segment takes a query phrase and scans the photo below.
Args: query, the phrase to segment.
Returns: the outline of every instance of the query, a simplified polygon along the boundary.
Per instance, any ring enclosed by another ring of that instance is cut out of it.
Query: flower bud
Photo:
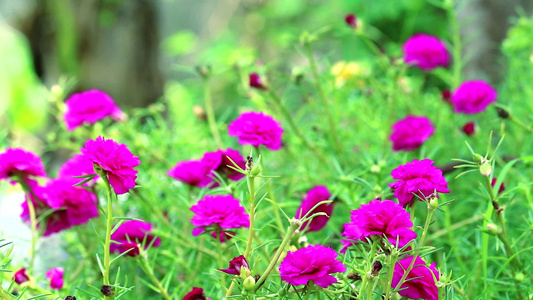
[[[475,131],[475,123],[473,122],[468,122],[462,127],[462,131],[467,135],[470,136],[474,135]]]
[[[261,170],[259,166],[255,166],[251,169],[250,174],[253,176],[258,176],[261,172]]]
[[[510,113],[506,110],[502,108],[498,107],[496,107],[496,110],[499,117],[503,119],[508,119],[510,117]]]
[[[103,295],[109,297],[110,297],[114,295],[114,291],[113,287],[112,287],[108,285],[102,285],[100,290]]]
[[[486,161],[481,165],[479,169],[481,174],[484,176],[489,176],[492,172],[492,167],[490,161]]]
[[[248,276],[243,282],[243,286],[245,289],[249,291],[253,289],[255,285],[256,282],[254,278],[250,276]]]
[[[382,168],[378,165],[372,165],[370,169],[370,172],[373,173],[380,173],[381,169]]]
[[[252,88],[263,90],[267,89],[266,88],[266,84],[264,82],[264,81],[261,76],[257,73],[251,73],[249,76],[249,86]]]
[[[211,72],[211,66],[207,66],[209,65],[205,66],[197,66],[196,69],[197,73],[203,78],[208,78]]]
[[[278,296],[280,297],[284,297],[287,293],[287,290],[283,288],[281,288],[278,292]]]
[[[76,300],[76,297],[74,296],[69,296],[71,295],[67,296],[67,297],[63,299],[66,300]]]
[[[354,281],[357,281],[362,279],[361,275],[352,272],[347,275],[347,278]]]
[[[428,204],[429,208],[433,210],[437,209],[439,205],[439,201],[435,194],[433,194],[428,197]]]
[[[194,115],[198,118],[198,119],[202,121],[206,121],[207,117],[205,110],[200,105],[196,105],[192,107]]]
[[[525,280],[525,276],[524,274],[520,272],[521,273],[517,273],[515,276],[515,279],[519,282],[521,282]]]
[[[382,263],[379,261],[375,261],[373,265],[373,267],[371,273],[372,276],[375,277],[379,276],[379,274],[382,268]]]
[[[357,19],[354,14],[349,14],[345,16],[345,23],[349,26],[355,29],[356,27],[357,29]]]
[[[493,223],[488,223],[486,227],[487,232],[492,235],[497,235],[499,233],[499,229],[497,225]]]

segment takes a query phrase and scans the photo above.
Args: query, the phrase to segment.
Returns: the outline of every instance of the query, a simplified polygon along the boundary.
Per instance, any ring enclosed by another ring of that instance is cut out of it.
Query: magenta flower
[[[59,290],[63,287],[64,283],[63,277],[64,271],[64,269],[59,267],[60,268],[53,268],[48,271],[45,275],[49,279],[50,283],[50,288],[53,289]]]
[[[475,133],[475,123],[473,122],[467,122],[462,128],[462,130],[466,135],[471,136]]]
[[[94,174],[94,170],[93,163],[88,157],[82,154],[74,154],[72,158],[68,160],[62,165],[58,171],[58,177],[60,178],[71,179],[76,176],[80,176]],[[84,179],[74,179],[74,181],[80,182]]]
[[[250,112],[246,112],[241,114],[238,118],[231,123],[228,128],[228,132],[230,136],[238,137],[239,144],[244,145],[250,144],[256,147],[263,145],[271,150],[275,151],[280,149],[282,144],[281,135],[282,137],[283,130],[279,122],[275,120],[270,116],[263,113]]]
[[[210,300],[210,298],[206,298],[205,294],[203,289],[198,287],[193,287],[191,291],[184,296],[183,300]]]
[[[407,276],[406,281],[402,284],[398,293],[402,296],[412,299],[438,300],[438,289],[434,277],[439,281],[439,273],[435,268],[436,264],[434,263],[429,267],[425,267],[425,262],[417,255],[414,266]],[[411,256],[399,261],[395,266],[392,283],[392,287],[395,288],[400,281],[405,271],[411,264],[413,257]]]
[[[322,201],[329,200],[331,196],[329,191],[326,186],[316,186],[308,191],[305,198],[302,202],[296,213],[295,218],[299,219],[304,217],[315,205]],[[320,213],[322,212],[327,214],[327,216],[318,216],[314,218],[309,222],[302,223],[301,231],[313,232],[321,230],[327,223],[332,214],[333,208],[333,203],[328,204],[322,204],[315,208],[312,212],[307,215],[310,216],[316,213]]]
[[[475,114],[484,111],[488,105],[496,101],[497,95],[497,91],[487,83],[481,80],[475,80],[464,82],[452,93],[451,101],[454,107],[454,113]]]
[[[36,181],[29,181],[28,184],[33,193],[27,193],[26,200],[22,205],[23,210],[21,217],[26,223],[30,224],[30,217],[28,205],[28,201],[32,201],[37,218],[51,210],[54,210],[46,218],[43,222],[45,227],[43,235],[47,236],[75,226],[87,223],[89,219],[98,217],[98,207],[97,198],[95,194],[81,187],[73,187],[73,180],[59,179],[49,180],[45,187],[39,186]]]
[[[389,200],[374,200],[367,204],[363,204],[359,209],[351,211],[351,222],[344,225],[346,230],[341,234],[346,238],[341,241],[344,247],[340,252],[344,254],[347,248],[360,242],[366,242],[366,239],[375,236],[386,236],[388,240],[391,244],[396,245],[398,240],[398,247],[403,247],[418,236],[412,229],[413,225],[408,212],[398,204]]]
[[[85,144],[85,148],[81,148],[81,151],[87,159],[97,165],[107,173],[108,179],[116,194],[122,194],[127,193],[130,189],[135,187],[135,181],[137,177],[137,173],[138,171],[133,168],[140,164],[139,156],[134,156],[124,144],[120,144],[110,139],[107,140],[100,136],[95,140],[88,140]]]
[[[429,118],[422,116],[408,116],[403,119],[395,123],[392,127],[392,133],[389,139],[393,142],[393,151],[411,151],[421,146],[434,132],[435,129]]]
[[[205,187],[209,186],[212,188],[219,186],[218,182],[214,182],[215,175],[212,172],[216,172],[221,176],[226,177],[231,180],[236,181],[243,179],[244,175],[226,166],[234,166],[228,158],[228,156],[243,169],[245,168],[245,162],[239,152],[236,150],[230,148],[225,150],[220,150],[205,153],[201,160],[192,160],[180,162],[167,173],[169,176],[181,181],[192,186]]]
[[[13,278],[17,284],[21,285],[21,284],[30,280],[25,268],[22,268],[15,272]]]
[[[311,245],[293,252],[289,251],[279,267],[281,277],[283,281],[293,285],[299,285],[306,284],[311,280],[317,285],[326,288],[330,285],[337,282],[336,278],[329,274],[347,271],[346,268],[341,262],[336,259],[338,255],[335,250],[321,245]]]
[[[248,228],[250,224],[249,216],[241,205],[239,200],[234,198],[230,195],[207,195],[189,210],[195,213],[195,215],[191,220],[192,224],[198,228],[192,230],[193,237],[203,233],[207,230],[217,232],[216,238],[223,230],[244,227]]]
[[[7,179],[14,176],[20,176],[24,179],[30,176],[42,177],[46,176],[44,169],[44,166],[40,158],[36,155],[28,151],[26,151],[20,148],[9,148],[4,152],[0,154],[0,180]]]
[[[144,243],[144,247],[146,250],[149,246],[154,247],[159,247],[161,242],[159,238],[149,233],[152,231],[152,224],[150,223],[137,220],[129,220],[124,222],[115,230],[111,236],[111,240],[118,243],[111,243],[110,247],[110,251],[116,253],[123,253],[131,249],[126,255],[132,257],[140,255],[139,245]]]
[[[439,67],[448,67],[450,56],[443,41],[439,40],[437,37],[425,34],[416,34],[408,39],[403,46],[404,58],[405,64],[411,64],[425,71],[429,71]]]
[[[402,206],[412,205],[414,200],[418,199],[415,194],[422,198],[427,197],[435,192],[442,193],[448,193],[450,192],[447,187],[448,184],[442,174],[441,170],[432,165],[434,162],[429,159],[420,160],[415,159],[411,162],[399,166],[391,172],[391,176],[399,181],[389,184],[390,188],[394,191],[394,195]]]
[[[236,257],[231,260],[229,264],[229,268],[225,269],[216,269],[230,275],[232,275],[241,276],[241,272],[244,272],[243,277],[244,275],[244,278],[250,275],[250,267],[244,255],[239,255],[241,256]]]
[[[168,171],[167,175],[185,183],[192,186],[203,187],[207,187],[213,180],[209,175],[211,171],[210,167],[205,164],[202,160],[191,160],[179,162],[178,164]]]
[[[68,130],[71,131],[84,124],[93,124],[100,120],[110,117],[118,121],[124,119],[124,114],[117,105],[116,106],[112,98],[102,91],[96,90],[90,90],[84,92],[72,95],[66,102],[66,110],[64,117]]]
[[[354,14],[349,14],[345,16],[345,23],[349,26],[353,28],[356,28],[357,26],[357,20]]]
[[[266,86],[265,86],[261,77],[258,73],[251,73],[249,76],[249,86],[256,89],[262,89],[262,90],[266,89]]]

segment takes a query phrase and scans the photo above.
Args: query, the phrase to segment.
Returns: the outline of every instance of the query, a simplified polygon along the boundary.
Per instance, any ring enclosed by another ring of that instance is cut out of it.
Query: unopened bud
[[[515,276],[515,279],[520,282],[524,281],[525,280],[525,276],[524,274],[520,272],[521,273],[517,273]]]
[[[287,290],[283,288],[281,288],[278,292],[278,296],[280,297],[284,297],[287,293]]]
[[[63,299],[66,300],[76,300],[76,297],[74,296],[69,296],[71,295],[67,296],[67,297]]]
[[[349,273],[347,276],[348,279],[355,281],[361,280],[362,279],[361,275],[360,275],[356,273]]]
[[[370,172],[373,173],[378,173],[382,170],[381,169],[379,165],[372,165],[370,169]]]
[[[428,204],[429,208],[433,210],[437,209],[439,205],[439,201],[437,196],[434,194],[433,194],[428,197]]]
[[[200,120],[204,121],[208,118],[207,117],[205,110],[199,105],[195,105],[194,107],[193,105],[193,112],[196,117]]]
[[[508,119],[510,117],[510,113],[506,110],[502,108],[498,107],[496,107],[496,110],[499,117],[503,119]]]
[[[108,285],[102,285],[100,290],[103,295],[107,297],[110,297],[114,295],[114,291],[113,287],[112,287]]]
[[[373,267],[371,273],[372,276],[375,277],[379,276],[379,274],[382,268],[382,263],[379,261],[375,261],[373,265]]]
[[[497,225],[493,223],[488,223],[486,227],[487,232],[492,235],[497,235],[499,233],[499,229]]]
[[[243,286],[245,289],[249,291],[253,289],[255,285],[256,282],[254,278],[250,276],[248,276],[243,282]]]
[[[197,73],[203,78],[208,78],[211,72],[211,66],[207,66],[209,65],[205,66],[197,66],[196,69]]]
[[[489,176],[492,172],[492,167],[490,161],[486,161],[481,165],[479,169],[481,174],[484,176]]]
[[[251,169],[250,174],[253,176],[258,176],[261,172],[261,170],[259,166],[255,166]]]

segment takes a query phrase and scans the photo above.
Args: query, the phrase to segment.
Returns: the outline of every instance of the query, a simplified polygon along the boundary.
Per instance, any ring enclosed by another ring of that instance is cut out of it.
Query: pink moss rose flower
[[[45,274],[48,279],[49,279],[50,283],[50,288],[53,289],[59,290],[63,287],[64,283],[63,275],[64,273],[64,269],[60,267],[56,268],[52,268]]]
[[[413,161],[399,166],[391,172],[391,176],[399,181],[389,184],[390,188],[394,191],[394,195],[402,206],[412,205],[414,200],[418,199],[415,194],[422,198],[427,197],[435,192],[442,193],[448,193],[450,192],[447,187],[448,184],[443,176],[442,171],[434,166],[433,165],[434,162],[429,159],[418,160],[414,159]]]
[[[144,242],[144,247],[146,250],[149,246],[154,247],[159,247],[161,242],[159,237],[156,237],[150,233],[152,230],[152,223],[136,220],[129,220],[124,222],[115,230],[111,236],[111,240],[119,243],[111,243],[110,247],[110,251],[116,253],[123,253],[131,249],[126,255],[131,257],[138,256],[140,253],[139,246]]]
[[[112,98],[102,91],[96,90],[91,90],[80,93],[74,94],[66,101],[66,110],[64,117],[68,130],[71,131],[84,124],[93,124],[105,118],[110,117],[118,121],[124,119],[124,114],[114,102]]]
[[[241,272],[244,272],[243,277],[244,278],[250,275],[250,267],[244,255],[239,255],[241,256],[236,257],[231,260],[229,264],[229,268],[225,269],[216,269],[230,275],[232,275],[241,276]]]
[[[184,296],[183,300],[210,300],[210,298],[208,298],[205,296],[203,288],[195,287],[193,287],[191,291]]]
[[[411,64],[425,71],[429,71],[439,67],[448,67],[450,56],[443,41],[439,40],[437,37],[425,34],[416,34],[409,38],[403,45],[404,58],[405,64]]]
[[[203,233],[207,230],[215,232],[219,234],[227,229],[230,229],[244,227],[248,228],[250,224],[249,216],[241,205],[239,200],[234,198],[230,195],[207,195],[196,204],[189,209],[196,214],[191,220],[191,223],[196,227],[192,233],[194,237]]]
[[[13,278],[18,285],[20,285],[25,282],[29,281],[30,279],[27,273],[25,268],[22,268],[15,272]]]
[[[284,259],[281,263],[279,269],[282,280],[293,285],[301,285],[306,284],[310,281],[321,287],[326,288],[330,285],[337,282],[336,278],[329,274],[347,271],[346,268],[341,262],[336,259],[338,255],[335,250],[321,245],[311,245],[293,252],[289,251]]]
[[[439,273],[435,268],[436,264],[434,263],[427,268],[424,261],[417,255],[414,266],[407,276],[405,282],[401,285],[399,293],[402,296],[412,299],[438,300],[438,289],[434,277],[439,281]],[[392,283],[392,287],[395,288],[400,281],[404,273],[409,267],[412,261],[413,257],[411,256],[400,261],[395,265]]]
[[[422,116],[408,116],[403,119],[395,123],[392,127],[392,132],[390,139],[393,144],[393,151],[409,151],[414,150],[421,146],[429,137],[433,135],[435,129],[429,118]]]
[[[342,235],[346,238],[341,241],[344,247],[340,252],[344,254],[347,248],[360,242],[366,242],[366,239],[375,236],[386,236],[388,240],[391,244],[396,245],[398,240],[398,247],[403,247],[412,240],[416,238],[417,234],[412,230],[413,224],[410,218],[410,214],[405,209],[395,202],[388,200],[374,200],[367,204],[363,204],[359,209],[351,211],[351,223],[344,224],[345,229]]]
[[[302,218],[317,204],[322,201],[329,200],[331,196],[329,191],[326,186],[316,186],[308,191],[305,198],[302,202],[296,213],[295,218]],[[302,225],[301,230],[302,231],[312,232],[321,230],[327,223],[332,214],[333,208],[333,202],[328,204],[322,204],[315,208],[312,212],[307,215],[310,216],[316,213],[327,213],[327,217],[322,215],[314,218],[309,222],[306,222]]]
[[[167,175],[192,186],[203,187],[209,187],[213,188],[219,186],[219,182],[214,182],[215,175],[212,172],[216,172],[221,176],[229,179],[235,181],[242,179],[244,175],[228,167],[227,165],[234,166],[228,158],[229,157],[238,165],[244,169],[245,167],[245,161],[237,150],[235,150],[230,148],[225,150],[220,150],[205,153],[201,160],[192,160],[179,162],[175,167],[168,171]]]
[[[122,194],[127,193],[130,189],[135,187],[135,181],[137,177],[137,172],[134,168],[141,163],[138,156],[134,156],[127,147],[126,145],[118,143],[110,139],[107,140],[100,136],[95,140],[88,140],[85,144],[85,148],[81,148],[81,151],[86,158],[86,159],[91,161],[107,173],[108,179],[116,194]]]
[[[4,152],[0,154],[0,180],[7,179],[14,176],[20,176],[24,179],[30,176],[41,177],[45,177],[46,175],[44,170],[44,166],[40,158],[36,155],[28,151],[26,151],[20,148],[9,148]]]
[[[497,95],[497,91],[487,83],[481,80],[475,80],[464,82],[453,92],[451,99],[455,113],[474,114],[484,111],[488,105],[496,101]]]
[[[281,135],[282,137],[283,129],[279,122],[275,120],[270,116],[263,113],[251,112],[246,112],[241,114],[238,118],[231,123],[228,128],[228,132],[230,136],[238,137],[239,144],[244,145],[250,144],[256,147],[263,145],[271,150],[275,151],[280,149],[282,144]]]
[[[45,228],[43,235],[48,236],[76,225],[81,225],[87,223],[89,219],[98,217],[98,207],[97,198],[95,194],[81,187],[73,187],[73,180],[59,179],[49,180],[45,187],[40,186],[34,180],[27,183],[34,193],[27,193],[26,200],[22,205],[23,210],[21,217],[26,223],[30,224],[30,217],[28,205],[28,201],[32,201],[37,217],[41,216],[51,210],[55,210],[48,215],[44,221]]]

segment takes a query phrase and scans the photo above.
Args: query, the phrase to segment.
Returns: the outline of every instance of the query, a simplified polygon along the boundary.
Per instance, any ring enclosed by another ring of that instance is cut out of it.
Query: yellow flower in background
[[[369,68],[357,62],[353,62],[339,61],[333,65],[331,69],[331,73],[335,78],[335,83],[336,87],[342,87],[348,82],[352,80],[359,86],[361,87],[365,85],[363,78],[369,74]]]

